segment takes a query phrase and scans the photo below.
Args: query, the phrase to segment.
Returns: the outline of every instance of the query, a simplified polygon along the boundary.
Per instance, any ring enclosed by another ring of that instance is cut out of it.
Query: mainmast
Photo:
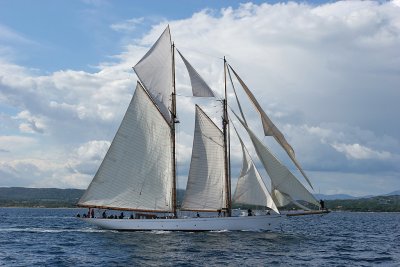
[[[176,176],[176,149],[175,128],[175,123],[177,123],[176,116],[176,92],[175,71],[175,46],[173,42],[171,49],[172,49],[172,80],[173,88],[172,97],[171,118],[171,131],[172,153],[172,167],[173,179],[172,194],[173,210],[174,218],[177,218],[177,209]]]
[[[225,194],[227,212],[227,216],[230,217],[231,215],[231,189],[230,166],[230,150],[229,127],[229,121],[227,107],[227,81],[226,76],[227,65],[225,57],[224,58],[224,90],[225,98],[223,101],[223,127],[224,143],[225,165],[224,163],[225,169],[225,188],[226,196]]]

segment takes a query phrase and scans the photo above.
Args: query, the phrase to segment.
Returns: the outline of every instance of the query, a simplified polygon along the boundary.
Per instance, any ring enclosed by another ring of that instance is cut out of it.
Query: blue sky
[[[130,1],[126,0],[117,2],[97,0],[79,1],[61,1],[41,0],[41,2],[16,0],[18,1],[0,1],[0,8],[1,24],[22,38],[20,42],[16,44],[19,48],[15,59],[17,63],[44,71],[55,71],[61,69],[81,69],[91,71],[90,66],[96,65],[100,61],[108,60],[109,56],[117,53],[121,50],[120,33],[112,30],[111,25],[136,17],[142,17],[146,19],[146,23],[141,24],[141,28],[135,29],[133,36],[139,37],[149,31],[152,25],[164,20],[174,20],[189,17],[194,13],[207,8],[217,11],[221,8],[231,6],[237,8],[242,1],[211,1]],[[252,1],[257,4],[263,1]]]
[[[312,180],[317,193],[345,193],[355,195],[381,194],[400,189],[400,127],[397,121],[400,78],[400,4],[399,0],[386,2],[348,1],[341,2],[319,1],[306,2],[220,1],[111,1],[104,0],[60,1],[7,1],[0,1],[0,186],[61,187],[85,188],[91,179],[115,132],[131,97],[136,79],[131,68],[144,54],[166,26],[170,25],[173,40],[214,90],[219,91],[222,81],[221,57],[225,55],[260,100],[263,106],[294,148],[298,159]],[[180,185],[184,184],[190,159],[192,137],[193,99],[186,97],[190,91],[187,75],[183,73],[183,63],[177,62],[178,89],[182,97],[178,100],[181,123],[178,136],[178,149]],[[274,141],[264,137],[263,141],[272,147],[282,161],[294,168]],[[233,148],[234,173],[240,170],[240,149]],[[218,104],[203,102],[212,117],[218,119]],[[258,127],[256,118],[252,118],[254,127]],[[247,113],[253,112],[248,104]]]

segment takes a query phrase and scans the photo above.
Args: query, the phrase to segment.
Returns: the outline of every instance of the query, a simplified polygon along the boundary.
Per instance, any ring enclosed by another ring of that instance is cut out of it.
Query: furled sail
[[[138,83],[133,97],[121,124],[104,159],[90,185],[78,203],[79,206],[148,211],[172,211],[172,187],[173,183],[172,162],[171,129],[169,124],[159,111],[142,86]]]
[[[238,119],[246,130],[249,135],[254,146],[257,154],[269,176],[271,180],[272,186],[272,195],[275,201],[278,206],[283,206],[288,204],[289,199],[298,200],[303,200],[316,205],[319,206],[318,202],[315,198],[297,179],[269,150],[257,137],[241,119],[235,114]],[[277,191],[280,193],[279,197],[274,196],[278,194]]]
[[[261,117],[262,123],[264,130],[264,134],[267,136],[273,136],[276,140],[284,149],[287,153],[293,162],[300,171],[312,189],[313,187],[311,182],[296,159],[294,151],[283,135],[266,114],[250,90],[247,86],[230,65],[229,66],[233,72],[244,90],[257,111],[258,111]]]
[[[185,194],[181,209],[185,210],[214,211],[226,208],[225,193],[224,145],[222,132],[204,112],[196,105],[196,115],[192,155],[188,180]]]
[[[238,204],[243,204],[265,206],[270,208],[279,214],[279,211],[276,206],[265,184],[255,166],[242,140],[239,135],[237,135],[239,139],[242,148],[243,158],[241,173],[240,173],[233,198],[233,203]]]
[[[178,49],[177,50],[185,65],[188,71],[191,82],[193,96],[198,97],[215,97],[215,96],[211,89],[204,80],[185,58],[183,56]]]
[[[164,117],[169,121],[171,121],[171,104],[172,100],[171,96],[173,92],[172,69],[172,47],[169,26],[168,26],[158,40],[138,63],[133,67],[139,79],[151,96],[153,100],[157,105]]]

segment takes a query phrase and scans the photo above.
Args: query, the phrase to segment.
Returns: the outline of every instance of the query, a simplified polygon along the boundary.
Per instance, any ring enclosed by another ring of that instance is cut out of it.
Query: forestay
[[[279,214],[279,211],[276,206],[265,184],[255,166],[242,140],[239,135],[237,135],[239,139],[242,149],[243,156],[243,160],[241,172],[237,183],[235,192],[233,198],[233,203],[238,204],[245,204],[252,205],[265,206],[270,208]]]
[[[276,204],[279,206],[283,206],[287,204],[288,198],[283,196],[288,196],[294,200],[303,200],[318,206],[319,204],[315,198],[297,179],[269,150],[257,137],[239,117],[235,114],[238,119],[246,130],[249,135],[257,154],[269,176],[271,180],[272,186],[272,195]],[[277,190],[281,193],[279,198],[275,197],[275,191],[273,190]]]
[[[170,114],[172,99],[173,88],[172,75],[172,46],[169,25],[157,41],[139,62],[135,65],[134,69],[138,77],[157,105],[164,117],[169,121],[171,121],[171,114]]]
[[[133,210],[164,211],[172,211],[172,186],[173,182],[172,165],[171,131],[169,125],[140,84],[138,83],[136,90],[127,111],[110,147],[102,163],[87,190],[78,203],[80,206],[109,208]]]
[[[198,97],[213,97],[215,96],[211,89],[204,80],[192,66],[183,56],[180,52],[181,51],[177,50],[185,65],[188,71],[191,82],[193,96]]]
[[[196,105],[196,115],[192,155],[188,180],[185,195],[181,209],[185,210],[214,211],[226,208],[226,202],[224,198],[225,194],[225,179],[223,134],[220,130],[204,112]]]

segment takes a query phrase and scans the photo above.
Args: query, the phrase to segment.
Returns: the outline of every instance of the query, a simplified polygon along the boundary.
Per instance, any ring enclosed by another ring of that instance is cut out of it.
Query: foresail
[[[138,82],[136,90],[122,122],[106,155],[90,185],[78,203],[79,206],[111,208],[133,210],[164,211],[172,211],[172,187],[173,183],[172,164],[171,129],[169,125],[145,91]]]
[[[177,50],[185,65],[188,71],[191,82],[193,96],[198,97],[215,97],[215,96],[211,89],[199,74],[183,56],[178,49]]]
[[[252,205],[265,206],[270,208],[279,214],[279,211],[276,206],[265,184],[255,166],[244,144],[239,135],[237,135],[242,146],[243,160],[241,172],[238,179],[235,192],[233,196],[233,204],[243,204]]]
[[[185,194],[181,209],[185,210],[214,211],[225,208],[226,202],[224,198],[225,194],[225,179],[223,134],[220,130],[202,110],[196,104],[196,116],[192,155],[188,180]]]
[[[319,204],[315,198],[297,179],[269,150],[257,137],[239,117],[235,114],[238,119],[246,130],[249,135],[257,154],[269,176],[271,180],[272,185],[272,189],[271,189],[274,200],[279,200],[274,195],[274,190],[277,190],[284,195],[288,195],[291,199],[296,200],[303,200],[318,206]],[[283,206],[283,204],[287,204],[287,198],[286,201],[277,201],[278,206]]]
[[[257,111],[260,114],[265,136],[273,136],[276,140],[282,147],[287,153],[293,162],[300,171],[312,189],[313,187],[311,182],[296,159],[294,150],[287,141],[283,135],[266,114],[250,90],[247,86],[234,70],[231,66],[229,66],[235,75],[244,90]]]
[[[171,97],[173,91],[172,70],[172,46],[169,25],[157,41],[139,62],[135,65],[134,69],[138,77],[146,89],[152,97],[153,100],[157,105],[164,117],[169,121],[171,121],[171,114],[170,114],[172,98]]]

